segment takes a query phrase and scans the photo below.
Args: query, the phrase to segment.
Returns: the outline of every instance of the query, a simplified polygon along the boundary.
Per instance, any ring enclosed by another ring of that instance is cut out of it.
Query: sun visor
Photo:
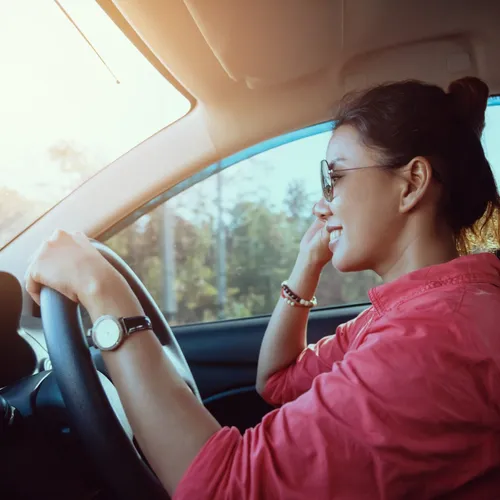
[[[277,84],[300,78],[329,66],[337,60],[342,47],[342,0],[206,0],[184,0],[186,5],[203,36],[220,63],[230,77],[236,81],[244,81],[251,88]]]

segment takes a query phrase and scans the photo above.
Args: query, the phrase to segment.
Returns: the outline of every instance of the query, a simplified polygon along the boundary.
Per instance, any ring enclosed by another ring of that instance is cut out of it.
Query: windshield
[[[135,146],[188,112],[191,103],[161,75],[133,45],[95,2],[76,0],[0,0],[0,61],[2,72],[0,83],[0,166],[2,174],[0,186],[0,249],[33,222],[98,171]]]

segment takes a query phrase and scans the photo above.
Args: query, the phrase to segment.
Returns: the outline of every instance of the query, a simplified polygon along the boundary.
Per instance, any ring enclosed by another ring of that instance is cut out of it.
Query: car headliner
[[[151,62],[168,78],[175,81],[197,103],[189,114],[136,147],[93,177],[36,222],[0,252],[0,268],[22,280],[28,260],[39,244],[57,228],[82,231],[96,238],[129,214],[169,188],[215,161],[267,138],[312,124],[328,120],[333,104],[345,91],[383,81],[416,78],[446,86],[451,80],[467,75],[477,75],[489,84],[492,94],[500,93],[500,2],[457,0],[288,0],[283,2],[218,0],[97,0],[100,5]],[[32,308],[26,299],[24,311],[28,315]]]

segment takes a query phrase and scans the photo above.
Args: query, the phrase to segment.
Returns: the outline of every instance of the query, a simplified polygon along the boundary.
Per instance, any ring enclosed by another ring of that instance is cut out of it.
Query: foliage
[[[311,207],[314,201],[299,180],[289,180],[285,195],[280,205],[273,204],[270,188],[266,183],[266,175],[255,175],[256,169],[260,168],[267,172],[274,168],[272,164],[261,159],[252,158],[194,186],[138,220],[105,242],[113,249],[132,267],[173,324],[180,324],[266,314],[271,312],[279,295],[281,281],[287,278],[294,263],[301,238],[311,222]],[[320,305],[336,305],[368,301],[366,291],[379,281],[372,273],[341,274],[328,265],[322,276],[317,292]],[[0,187],[0,243],[14,236],[21,224],[27,225],[48,208],[42,201],[28,200],[15,191]],[[92,174],[91,163],[84,154],[72,145],[62,141],[49,149],[49,155],[60,171],[60,185],[51,187],[62,194],[80,184]],[[173,269],[167,269],[164,255],[175,253]],[[169,292],[175,295],[175,310],[168,310],[167,301]],[[222,249],[225,256],[222,269],[218,269],[218,256]],[[166,230],[166,224],[173,224],[173,236],[170,242]],[[225,287],[220,291],[218,277],[225,274]],[[225,237],[222,241],[219,237],[222,230]]]
[[[32,202],[13,189],[5,187],[0,187],[0,248],[16,236],[20,229],[25,227],[32,222],[35,217],[44,209],[44,204],[40,202]]]
[[[85,154],[72,144],[65,141],[60,141],[48,149],[48,156],[57,176],[47,176],[49,180],[36,183],[37,192],[33,189],[34,185],[30,182],[26,183],[28,188],[26,192],[8,187],[0,187],[0,248],[46,212],[56,203],[90,177],[95,170],[95,167]]]
[[[261,196],[248,194],[225,204],[221,214],[225,236],[225,270],[227,281],[224,304],[218,304],[217,273],[217,232],[221,222],[216,216],[218,212],[214,208],[216,187],[213,181],[205,181],[205,185],[192,187],[196,192],[182,194],[167,202],[175,214],[174,242],[170,242],[170,249],[175,252],[175,288],[177,307],[176,315],[166,312],[173,324],[179,324],[215,320],[219,317],[234,318],[271,313],[279,294],[280,284],[288,275],[294,263],[300,240],[311,221],[310,209],[312,201],[299,182],[290,182],[282,207],[278,209]],[[164,223],[164,208],[159,207],[110,239],[107,243],[127,261],[143,281],[161,307],[165,304],[165,270],[163,257],[162,227]],[[379,282],[373,273],[341,274],[328,265],[323,274],[317,293],[321,305],[336,305],[368,301],[367,290]]]

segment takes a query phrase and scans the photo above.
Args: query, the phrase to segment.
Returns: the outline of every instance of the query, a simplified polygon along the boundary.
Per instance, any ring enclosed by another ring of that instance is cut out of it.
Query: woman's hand
[[[219,430],[220,426],[205,408],[201,405],[182,379],[152,331],[148,330],[131,336],[116,351],[102,352],[103,359],[111,376],[136,437],[149,462],[167,490],[171,494],[205,443]],[[118,317],[144,315],[143,308],[124,278],[112,267],[82,233],[70,234],[58,230],[36,253],[26,275],[26,288],[36,302],[40,304],[40,292],[42,285],[56,290],[85,307],[94,321],[104,313]],[[164,432],[169,428],[173,432]]]
[[[327,220],[323,213],[317,208],[319,204],[316,204],[313,210],[316,219],[305,233],[300,244],[300,254],[307,256],[307,260],[319,266],[323,267],[332,259],[332,253],[329,249],[329,234],[326,229],[326,222]]]
[[[49,240],[43,243],[32,259],[25,276],[27,291],[36,303],[40,305],[40,292],[43,285],[59,292],[75,302],[82,304],[93,317],[92,311],[96,297],[101,296],[104,284],[111,290],[110,282],[116,294],[121,288],[129,287],[121,276],[102,256],[83,233],[70,234],[64,231],[56,231]]]

